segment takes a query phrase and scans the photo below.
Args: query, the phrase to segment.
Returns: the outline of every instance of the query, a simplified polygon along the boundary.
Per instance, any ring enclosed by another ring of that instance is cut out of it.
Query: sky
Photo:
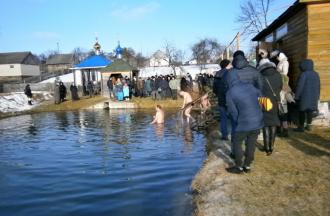
[[[0,52],[9,52],[30,51],[36,54],[46,53],[51,50],[57,50],[58,46],[61,53],[70,53],[74,48],[79,47],[87,51],[91,49],[97,36],[104,52],[111,52],[116,47],[119,40],[123,47],[131,47],[144,55],[149,56],[158,49],[162,49],[167,42],[184,51],[189,59],[191,46],[200,39],[206,38],[215,38],[223,45],[228,44],[240,29],[240,25],[234,21],[240,13],[239,4],[247,0],[142,0],[41,0],[0,0]],[[288,8],[296,0],[274,0],[270,18],[275,18]],[[250,39],[246,39],[242,44],[242,49],[247,48]]]

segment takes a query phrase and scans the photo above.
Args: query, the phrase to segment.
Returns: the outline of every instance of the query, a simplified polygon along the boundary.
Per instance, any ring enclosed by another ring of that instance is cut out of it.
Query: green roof
[[[134,67],[132,66],[127,62],[121,59],[115,59],[110,65],[102,69],[101,72],[123,72],[130,71],[134,70]]]

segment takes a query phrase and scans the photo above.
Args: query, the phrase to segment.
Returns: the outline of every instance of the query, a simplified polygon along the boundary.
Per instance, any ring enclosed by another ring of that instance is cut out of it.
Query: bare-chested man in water
[[[183,111],[184,116],[187,117],[187,120],[189,124],[189,119],[192,119],[193,121],[192,115],[191,117],[190,113],[192,109],[193,104],[192,103],[193,101],[191,96],[188,92],[182,91],[181,92],[180,90],[179,95],[183,97],[184,101],[183,102],[182,108],[181,108]]]
[[[163,124],[164,122],[164,112],[161,106],[162,105],[156,105],[156,115],[154,117],[153,122],[152,120],[151,124]]]

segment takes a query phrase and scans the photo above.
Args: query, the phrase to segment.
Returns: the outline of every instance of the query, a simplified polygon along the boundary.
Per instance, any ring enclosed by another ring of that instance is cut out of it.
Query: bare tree
[[[240,6],[241,12],[239,16],[237,17],[236,21],[241,24],[244,29],[244,31],[240,33],[243,35],[249,36],[254,35],[260,32],[265,28],[268,26],[268,19],[270,7],[273,1],[274,0],[248,0],[243,2]]]
[[[48,50],[45,54],[46,57],[47,55],[47,58],[50,58],[60,53],[56,50]]]
[[[136,66],[139,68],[145,67],[146,65],[147,58],[142,55],[142,53],[137,53],[135,57],[136,61]]]
[[[201,65],[203,67],[205,67],[205,64],[214,62],[219,58],[221,51],[222,53],[223,48],[217,41],[216,39],[205,38],[194,44],[191,49],[192,51],[193,58],[197,60],[197,63]]]
[[[176,50],[173,56],[172,63],[173,64],[176,66],[181,66],[183,63],[185,55],[184,51],[183,51],[179,49],[177,50]]]
[[[133,48],[123,48],[122,58],[130,64],[133,65],[137,64],[136,63],[136,54]]]
[[[87,57],[87,55],[83,48],[79,47],[77,47],[72,51],[73,57],[75,62],[77,63],[81,61],[86,57]]]
[[[166,40],[164,47],[165,51],[165,55],[167,59],[163,59],[167,61],[168,61],[170,67],[172,67],[175,75],[176,73],[176,67],[181,66],[184,58],[184,53],[182,50],[178,49],[172,44],[167,41]]]

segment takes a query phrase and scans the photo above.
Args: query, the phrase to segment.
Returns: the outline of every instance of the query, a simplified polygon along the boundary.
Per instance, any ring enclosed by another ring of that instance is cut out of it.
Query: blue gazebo
[[[90,81],[98,83],[101,81],[101,75],[100,70],[111,64],[111,60],[107,59],[105,56],[101,55],[94,55],[88,57],[84,60],[72,68],[74,77],[74,82],[76,86],[81,86],[86,87],[88,82]]]

